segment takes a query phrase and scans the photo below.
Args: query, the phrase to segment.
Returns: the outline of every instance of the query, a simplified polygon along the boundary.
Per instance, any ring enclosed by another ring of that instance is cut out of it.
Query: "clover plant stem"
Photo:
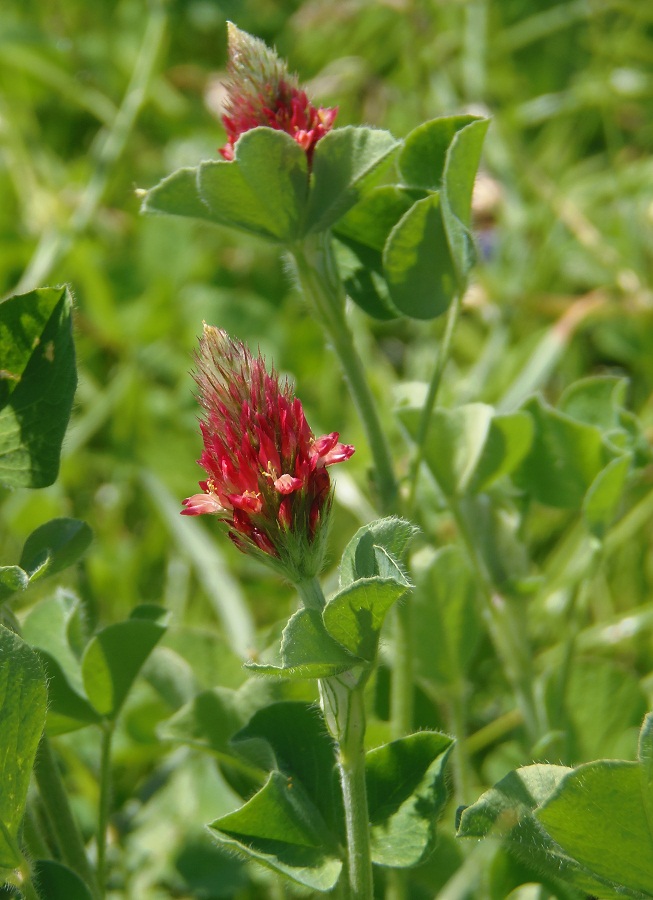
[[[309,609],[314,609],[320,611],[324,608],[326,601],[320,584],[317,578],[308,578],[296,585],[301,599],[305,607]]]
[[[107,836],[111,799],[111,754],[114,729],[114,722],[105,722],[102,726],[101,755],[100,764],[100,791],[98,811],[97,844],[97,878],[99,883],[101,896],[105,894],[105,876]]]
[[[507,679],[514,691],[528,737],[534,745],[546,731],[540,719],[534,693],[531,651],[523,629],[518,621],[510,599],[502,596],[495,590],[485,564],[481,557],[470,529],[462,502],[459,498],[449,498],[449,506],[457,524],[480,588],[484,603],[484,612],[490,637]]]
[[[407,517],[412,517],[415,508],[420,467],[423,459],[425,446],[444,370],[449,359],[453,334],[459,318],[461,303],[460,296],[456,293],[448,310],[444,331],[429,385],[426,399],[422,409],[417,433],[415,454],[411,466],[409,495],[407,505]]]
[[[412,731],[414,711],[414,677],[412,627],[412,604],[410,595],[406,595],[395,607],[393,623],[393,643],[394,649],[392,675],[390,690],[390,719],[393,739],[399,739]]]
[[[82,878],[95,898],[101,897],[96,878],[88,859],[82,837],[71,811],[65,787],[47,735],[43,735],[39,745],[35,766],[35,773],[42,803],[58,843],[62,860]]]
[[[467,743],[467,730],[468,732],[466,687],[463,679],[459,679],[452,686],[448,705],[449,715],[449,726],[456,738],[453,749],[455,784],[455,797],[457,806],[461,806],[471,802],[471,770],[469,753]]]
[[[381,423],[376,403],[366,377],[362,361],[355,347],[352,335],[345,316],[345,292],[337,270],[330,233],[322,232],[308,237],[291,248],[301,289],[327,334],[338,357],[350,390],[351,395],[364,427],[375,467],[375,483],[381,509],[384,514],[396,512],[398,500],[398,488],[388,441]]]
[[[346,876],[349,888],[349,900],[373,900],[373,882],[370,839],[370,830],[365,773],[365,757],[364,740],[365,732],[364,681],[351,670],[340,675],[320,680],[319,686],[322,707],[327,725],[337,744],[336,754],[342,792],[347,844]]]
[[[373,883],[368,805],[365,772],[365,749],[364,742],[366,726],[364,695],[364,687],[370,673],[368,669],[356,668],[318,681],[320,700],[325,723],[336,744],[336,757],[342,792],[346,831],[347,853],[345,871],[349,892],[347,900],[373,900]],[[304,604],[309,608],[322,609],[327,604],[317,577],[296,585]]]

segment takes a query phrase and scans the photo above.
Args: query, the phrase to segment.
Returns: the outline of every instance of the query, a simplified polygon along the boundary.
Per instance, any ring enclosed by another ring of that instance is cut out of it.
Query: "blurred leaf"
[[[567,387],[560,397],[557,407],[561,412],[580,422],[596,426],[606,433],[620,426],[619,413],[623,410],[628,383],[627,379],[614,376],[604,375],[579,379]]]
[[[403,596],[408,588],[406,584],[393,578],[381,578],[377,576],[369,578],[361,578],[341,590],[329,599],[322,613],[324,624],[330,635],[356,657],[372,662],[376,656],[380,631],[386,616],[392,605]]]
[[[34,759],[45,722],[47,696],[45,676],[37,655],[14,633],[0,626],[0,741],[0,867],[12,869],[21,864],[18,841]]]
[[[459,496],[466,491],[481,460],[491,426],[493,409],[486,404],[472,403],[450,410],[437,408],[432,414],[424,452],[424,460],[444,494],[448,496]],[[422,410],[414,408],[399,408],[397,412],[399,418],[413,440],[417,437]],[[491,470],[501,465],[489,448],[486,464]]]
[[[471,199],[483,143],[489,123],[488,119],[476,119],[456,133],[447,152],[441,191],[442,215],[450,250],[459,281],[464,284],[467,276],[475,261],[476,255],[473,240],[469,231],[471,219]]]
[[[159,725],[157,732],[162,739],[198,746],[221,753],[230,753],[229,742],[232,737],[244,724],[244,716],[238,707],[237,694],[233,691],[220,686],[212,689],[201,691],[171,717]]]
[[[533,422],[526,412],[518,412],[513,414],[493,416],[483,449],[470,484],[470,489],[475,493],[484,491],[499,478],[512,472],[522,460],[530,448],[533,436]]]
[[[606,533],[613,521],[622,500],[627,478],[632,461],[631,454],[625,454],[611,461],[606,467],[599,472],[589,488],[583,501],[582,508],[583,517],[590,533],[600,539],[604,538]]]
[[[322,892],[328,891],[336,884],[343,864],[337,857],[332,838],[318,810],[307,796],[299,781],[274,770],[263,788],[238,810],[214,821],[209,827],[218,842],[236,850],[298,883]]]
[[[174,498],[164,484],[149,471],[143,471],[142,476],[144,484],[157,507],[173,539],[189,558],[230,642],[230,647],[242,657],[247,657],[251,648],[256,645],[254,623],[238,581],[232,574],[218,546],[201,524],[190,517],[180,517],[179,501]]]
[[[642,792],[642,771],[638,763],[615,760],[601,760],[582,765],[565,775],[554,792],[536,813],[537,818],[560,848],[580,865],[628,896],[653,896],[653,834]]]
[[[601,756],[619,758],[632,757],[635,751],[637,731],[647,708],[647,701],[637,676],[622,665],[608,659],[588,659],[578,658],[575,662],[568,677],[560,687],[557,680],[558,670],[554,669],[547,684],[545,696],[551,727],[564,731],[566,743],[566,758],[575,763],[588,761]],[[562,707],[564,714],[562,718],[558,710]]]
[[[452,545],[439,549],[427,567],[418,577],[413,599],[412,632],[416,671],[419,676],[435,683],[448,685],[459,684],[464,679],[482,633],[476,598],[476,585],[465,556],[459,547]]]
[[[22,569],[18,566],[0,566],[0,602],[15,593],[23,590],[29,585],[29,575]]]
[[[59,591],[55,596],[45,599],[31,609],[23,625],[23,636],[39,654],[48,679],[48,708],[47,727],[50,734],[64,733],[100,720],[98,714],[88,701],[84,689],[80,663],[71,646],[70,631],[75,619],[79,614],[79,599]]]
[[[333,639],[325,628],[319,611],[303,608],[294,613],[283,631],[279,659],[269,663],[245,663],[246,668],[264,674],[301,678],[322,678],[342,672],[360,664],[361,660],[351,655],[338,643]]]
[[[444,769],[454,740],[443,734],[425,731],[394,741],[366,753],[366,775],[371,831],[373,861],[381,865],[397,867],[411,867],[422,861],[434,849],[436,838],[436,822],[447,800],[447,788]]]
[[[30,581],[55,574],[74,564],[84,553],[90,544],[93,536],[91,529],[85,522],[76,519],[59,518],[51,520],[38,528],[29,535],[24,545],[19,565],[30,575]]]
[[[312,181],[304,225],[305,233],[316,232],[328,229],[355,205],[365,189],[369,177],[399,146],[399,142],[387,131],[359,126],[348,126],[330,131],[316,145],[312,162]]]
[[[38,886],[40,895],[46,897],[50,900],[92,900],[92,895],[89,889],[77,874],[62,863],[52,860],[37,860],[33,865],[34,880]]]
[[[384,579],[393,579],[407,588],[412,585],[404,570],[404,559],[409,543],[418,532],[418,528],[406,520],[395,517],[386,517],[365,525],[358,530],[346,546],[341,561],[339,574],[340,588],[346,588],[359,579],[378,577]]]
[[[399,169],[405,184],[410,187],[434,191],[441,189],[448,149],[456,133],[467,126],[480,120],[467,114],[433,119],[420,125],[406,136],[398,161]]]
[[[24,295],[11,297],[0,304],[0,355],[4,367],[0,375],[0,484],[9,487],[41,488],[53,483],[57,477],[62,440],[68,423],[77,381],[71,323],[72,297],[66,286],[53,288],[43,288]]]
[[[113,720],[118,714],[127,695],[143,664],[165,631],[165,626],[148,618],[142,619],[135,618],[108,626],[93,637],[87,646],[82,659],[82,674],[86,693],[91,703],[100,714]]]
[[[535,397],[526,403],[525,410],[532,416],[535,428],[533,442],[528,453],[515,473],[515,479],[520,487],[540,502],[550,506],[567,509],[579,509],[589,487],[612,455],[605,446],[601,433],[597,427],[579,422],[547,405],[541,398]]]
[[[439,316],[448,309],[459,286],[445,231],[439,194],[432,194],[415,203],[397,223],[389,234],[383,253],[384,271],[393,305],[404,315],[419,319],[430,319]]]

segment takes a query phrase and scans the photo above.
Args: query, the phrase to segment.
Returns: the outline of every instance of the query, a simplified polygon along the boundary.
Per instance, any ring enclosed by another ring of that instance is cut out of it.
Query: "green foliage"
[[[399,314],[425,320],[436,317],[448,310],[454,295],[462,290],[476,255],[469,230],[472,192],[488,122],[471,116],[438,118],[419,126],[407,136],[398,157],[400,184],[380,187],[366,195],[336,226],[336,233],[354,255],[353,271],[346,276],[345,284],[352,298],[370,315],[383,319]]]
[[[85,649],[81,664],[82,677],[87,697],[96,711],[109,719],[114,719],[119,713],[130,689],[144,662],[165,632],[165,626],[160,620],[166,616],[163,610],[149,607],[144,609],[137,608],[129,620],[107,626],[91,638]]]
[[[376,864],[393,867],[410,867],[422,863],[432,851],[436,842],[436,822],[442,812],[448,796],[444,771],[453,742],[447,735],[423,731],[371,750],[366,756],[366,776],[369,805],[373,859]]]
[[[35,880],[41,892],[51,900],[92,900],[92,894],[84,883],[75,872],[61,863],[53,860],[38,860],[34,867]]]
[[[519,856],[557,877],[562,877],[581,891],[611,898],[622,896],[641,898],[650,896],[653,889],[651,858],[650,793],[651,714],[645,718],[640,734],[638,762],[606,759],[583,764],[574,769],[548,765],[529,766],[512,772],[463,812],[458,834],[465,837],[501,834]]]
[[[247,132],[237,141],[234,161],[208,161],[200,164],[197,169],[180,169],[148,191],[143,204],[143,211],[193,217],[241,230],[274,242],[289,245],[311,232],[326,230],[356,202],[369,176],[398,146],[396,140],[387,132],[362,127],[338,129],[327,134],[315,148],[310,182],[306,154],[288,134],[265,127],[258,127]]]
[[[60,448],[68,422],[77,380],[71,322],[72,298],[66,286],[36,290],[24,295],[11,297],[0,303],[0,357],[2,364],[0,383],[0,484],[9,487],[43,487],[53,483],[58,473]]]
[[[21,864],[19,835],[26,802],[31,770],[44,725],[47,698],[45,676],[37,655],[17,635],[0,625],[0,658],[2,662],[0,669],[0,782],[2,786],[0,793],[0,868],[11,869]]]

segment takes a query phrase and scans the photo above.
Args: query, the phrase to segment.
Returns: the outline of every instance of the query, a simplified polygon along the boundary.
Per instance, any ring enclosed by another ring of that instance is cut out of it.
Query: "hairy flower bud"
[[[241,134],[258,126],[265,126],[286,132],[305,150],[310,164],[315,145],[331,128],[337,114],[337,108],[314,107],[299,86],[296,77],[288,72],[286,64],[262,41],[237,28],[233,23],[228,23],[229,52],[228,73],[231,80],[226,84],[227,98],[222,121],[227,132],[228,142],[219,152],[227,160],[234,159],[234,146]]]
[[[315,438],[306,421],[301,403],[288,381],[281,382],[273,367],[269,372],[261,355],[254,357],[243,343],[231,339],[224,331],[205,325],[196,359],[196,375],[204,417],[200,424],[204,447],[199,463],[209,476],[199,484],[203,492],[183,500],[185,515],[215,514],[228,524],[230,538],[242,551],[261,556],[295,582],[317,575],[322,565],[327,522],[331,506],[331,485],[327,466],[350,459],[355,447],[339,443],[337,432]]]

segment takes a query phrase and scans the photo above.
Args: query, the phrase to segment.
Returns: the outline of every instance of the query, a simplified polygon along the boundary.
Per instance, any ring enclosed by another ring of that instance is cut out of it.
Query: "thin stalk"
[[[139,113],[146,99],[149,85],[163,43],[167,19],[163,3],[157,3],[150,14],[138,57],[122,103],[108,132],[100,137],[95,167],[77,208],[71,217],[67,228],[51,227],[43,233],[30,262],[15,290],[17,294],[30,291],[42,284],[70,247],[76,235],[82,233],[94,218],[105,191],[113,166],[122,155]]]
[[[452,337],[459,318],[461,303],[460,297],[455,295],[448,310],[445,328],[432,375],[425,403],[421,413],[416,440],[416,448],[411,467],[409,496],[407,506],[407,514],[409,518],[413,513],[415,506],[420,467],[423,459],[425,446],[431,422],[432,415],[437,399],[444,369],[449,359],[451,348]]]
[[[364,682],[352,672],[347,672],[319,681],[321,703],[327,726],[337,745],[337,761],[343,799],[345,818],[347,849],[346,874],[349,889],[349,900],[373,900],[373,881],[370,840],[370,831],[365,772],[365,760],[364,737],[365,733]]]
[[[398,499],[398,488],[388,441],[381,424],[376,403],[367,380],[363,364],[357,351],[345,315],[345,294],[334,260],[330,234],[326,232],[305,239],[291,249],[295,262],[299,285],[326,332],[338,357],[350,390],[351,395],[364,427],[374,462],[377,493],[382,511],[388,515],[396,511]]]
[[[362,687],[350,692],[350,706],[347,732],[339,747],[338,763],[345,813],[348,854],[347,869],[351,900],[373,900],[373,880],[369,834],[370,830],[365,777],[365,753],[363,741],[365,730],[365,716],[363,692]]]
[[[466,687],[463,681],[459,680],[452,688],[448,703],[450,727],[456,738],[453,749],[454,758],[455,794],[457,806],[461,806],[471,802],[471,769],[467,738],[468,723],[467,718],[467,695]]]
[[[102,735],[100,769],[100,793],[98,813],[97,842],[97,879],[99,883],[102,898],[105,892],[105,879],[106,857],[107,835],[111,803],[111,753],[114,730],[113,723],[106,723],[102,729]]]
[[[484,562],[480,556],[460,501],[450,497],[449,506],[468,551],[469,558],[476,575],[484,603],[484,613],[491,638],[507,679],[515,694],[529,739],[534,745],[545,731],[540,719],[533,689],[532,660],[526,637],[516,617],[510,600],[499,595],[494,589]]]
[[[369,673],[357,669],[319,680],[321,706],[327,727],[336,744],[336,756],[342,791],[347,843],[346,876],[349,892],[347,900],[373,900],[373,883],[368,805],[365,775],[365,750],[364,743],[366,724],[364,698],[364,687]],[[322,609],[325,605],[325,599],[318,578],[313,578],[296,585],[307,608]]]
[[[412,627],[412,603],[409,593],[393,609],[393,644],[394,650],[392,676],[390,687],[390,712],[391,732],[394,739],[398,739],[412,732],[414,716],[414,677]]]
[[[81,877],[90,889],[94,897],[99,898],[100,893],[95,875],[88,859],[82,837],[70,808],[66,791],[48,738],[45,734],[40,742],[35,765],[35,773],[41,799],[53,832],[56,836],[62,860]]]

